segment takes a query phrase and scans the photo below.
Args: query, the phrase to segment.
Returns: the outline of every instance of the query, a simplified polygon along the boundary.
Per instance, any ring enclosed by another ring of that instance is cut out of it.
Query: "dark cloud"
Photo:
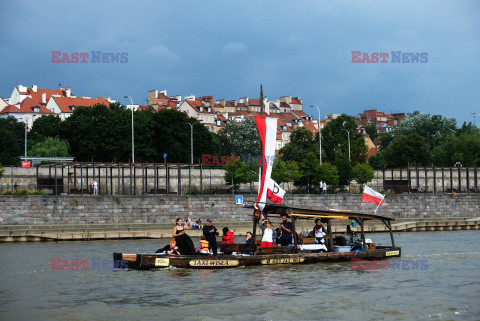
[[[477,88],[480,81],[479,4],[475,1],[328,1],[178,1],[100,1],[67,2],[63,1],[1,1],[0,6],[0,71],[0,96],[9,96],[14,86],[20,84],[52,88],[60,83],[72,87],[75,95],[108,96],[122,100],[125,95],[131,95],[137,103],[144,103],[149,89],[167,89],[169,94],[213,95],[217,98],[235,99],[246,96],[259,96],[259,84],[263,83],[266,96],[273,98],[285,95],[297,95],[303,98],[305,106],[314,104],[322,107],[322,112],[356,114],[367,108],[376,108],[383,111],[400,111],[411,112],[415,110],[457,118],[458,122],[473,121],[472,111],[480,112]],[[351,64],[351,52],[355,50],[370,53],[395,51],[428,53],[428,64]],[[128,54],[128,64],[51,64],[51,50],[71,53],[97,51]],[[307,106],[306,111],[315,114]]]

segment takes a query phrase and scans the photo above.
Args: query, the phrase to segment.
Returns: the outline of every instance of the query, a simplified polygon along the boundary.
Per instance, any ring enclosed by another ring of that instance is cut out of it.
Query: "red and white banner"
[[[267,198],[271,201],[277,204],[278,204],[282,203],[285,192],[273,179],[270,179],[270,183],[267,186]]]
[[[254,117],[261,140],[262,144],[262,156],[259,175],[259,187],[257,201],[255,204],[255,208],[262,210],[264,209],[267,193],[266,184],[270,182],[270,180],[273,162],[276,156],[275,151],[277,124],[277,119],[258,116]]]
[[[384,199],[384,195],[375,191],[369,187],[365,185],[364,190],[364,191],[361,199],[364,201],[379,205],[381,205]]]

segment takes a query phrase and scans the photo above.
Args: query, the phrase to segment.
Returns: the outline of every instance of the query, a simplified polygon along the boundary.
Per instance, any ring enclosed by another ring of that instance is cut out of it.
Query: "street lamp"
[[[191,127],[191,163],[190,163],[192,166],[193,162],[193,126],[196,124],[194,123],[185,123]]]
[[[28,118],[26,114],[24,118],[25,122],[25,159],[27,156],[27,139],[28,123]],[[36,116],[37,115],[32,115],[32,124],[33,126],[33,122]]]
[[[348,138],[348,142],[349,156],[349,160],[351,163],[351,153],[350,149],[351,151],[350,144],[350,137],[349,130],[345,129],[341,129],[347,132]]]
[[[318,126],[319,144],[319,157],[320,165],[322,165],[322,149],[321,140],[322,140],[321,133],[321,115],[320,110],[318,106],[313,106],[313,105],[309,107],[313,107],[317,108],[319,116],[318,121]]]
[[[132,120],[132,163],[136,163],[134,161],[134,126],[133,109],[134,109],[133,102],[132,98],[129,96],[124,96],[124,98],[130,98],[132,106],[132,110],[131,114]]]
[[[480,114],[475,112],[470,113],[473,114],[474,118],[474,124],[476,127],[476,120],[475,119],[476,115],[480,116]]]

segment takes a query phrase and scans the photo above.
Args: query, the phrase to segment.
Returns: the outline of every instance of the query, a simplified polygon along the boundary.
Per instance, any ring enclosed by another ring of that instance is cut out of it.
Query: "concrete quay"
[[[78,241],[101,240],[142,239],[159,239],[172,237],[173,225],[167,224],[133,223],[129,224],[66,224],[44,225],[4,225],[0,227],[0,242],[7,243],[13,242]],[[444,218],[418,219],[397,219],[392,226],[393,232],[447,231],[458,230],[480,230],[480,217],[474,218]],[[252,223],[248,221],[224,221],[213,224],[220,230],[226,226],[235,231],[237,236],[244,236],[247,231],[252,231]],[[378,222],[366,222],[365,233],[379,233],[388,231],[384,225]],[[346,233],[346,223],[341,221],[335,221],[332,225],[332,233]],[[301,221],[297,226],[298,233],[311,231],[314,222]],[[201,237],[201,230],[190,230],[186,232],[192,237]],[[351,229],[359,233],[359,227]],[[260,235],[260,231],[257,227],[257,234]],[[276,220],[273,225],[277,225]]]

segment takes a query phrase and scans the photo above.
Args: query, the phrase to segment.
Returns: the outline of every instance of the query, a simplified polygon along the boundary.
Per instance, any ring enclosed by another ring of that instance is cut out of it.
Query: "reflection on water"
[[[24,319],[47,320],[180,320],[347,320],[409,320],[413,319],[476,320],[480,317],[480,267],[480,231],[453,231],[445,232],[403,233],[395,235],[396,243],[402,246],[402,260],[428,260],[428,270],[385,270],[353,271],[350,263],[336,263],[305,265],[286,265],[228,269],[224,270],[195,270],[171,268],[153,271],[125,271],[105,269],[66,271],[52,271],[51,257],[72,260],[112,259],[112,252],[153,252],[170,240],[113,241],[23,244],[0,244],[3,261],[0,270],[0,314],[2,320]],[[389,244],[389,235],[372,233],[371,237],[376,244]]]

